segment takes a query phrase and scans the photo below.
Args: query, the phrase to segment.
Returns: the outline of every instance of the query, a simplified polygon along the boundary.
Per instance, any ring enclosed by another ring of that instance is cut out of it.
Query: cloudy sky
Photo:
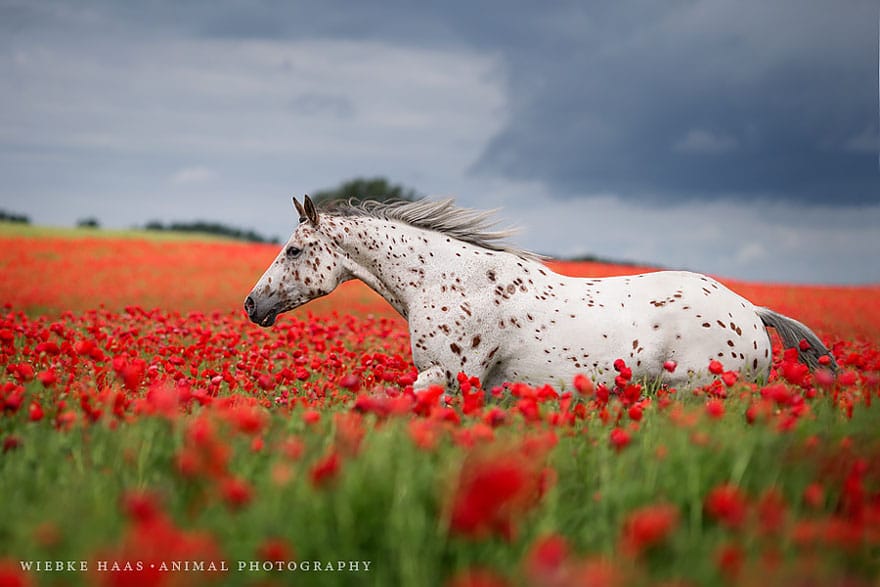
[[[503,0],[418,3],[390,0],[343,2],[153,0],[148,2],[0,0],[0,209],[27,214],[37,223],[67,225],[92,215],[109,227],[127,227],[151,220],[214,220],[286,238],[296,223],[289,196],[332,187],[351,177],[381,175],[430,195],[451,195],[468,207],[500,208],[504,223],[524,228],[516,243],[541,252],[566,256],[590,253],[745,279],[837,283],[880,282],[880,131],[878,127],[878,8],[875,0],[538,2]]]

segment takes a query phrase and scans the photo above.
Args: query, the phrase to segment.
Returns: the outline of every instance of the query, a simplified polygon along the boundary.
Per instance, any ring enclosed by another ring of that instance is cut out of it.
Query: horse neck
[[[325,230],[329,232],[334,243],[342,252],[350,276],[361,280],[385,299],[405,318],[409,317],[411,303],[422,288],[422,284],[439,255],[440,244],[445,243],[446,237],[438,233],[410,226],[401,222],[370,217],[335,217]]]

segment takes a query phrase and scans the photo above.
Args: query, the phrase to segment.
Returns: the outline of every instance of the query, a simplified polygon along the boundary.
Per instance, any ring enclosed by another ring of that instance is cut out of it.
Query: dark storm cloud
[[[778,197],[803,202],[833,201],[841,203],[877,202],[880,195],[880,178],[877,167],[877,9],[872,3],[716,3],[686,3],[646,17],[638,11],[592,15],[588,10],[570,15],[571,23],[589,23],[589,34],[582,38],[575,30],[559,30],[557,58],[538,61],[516,49],[511,51],[510,99],[514,101],[508,125],[491,143],[477,165],[477,170],[545,181],[567,192],[611,191],[621,195]]]
[[[313,3],[220,1],[216,2],[96,2],[77,12],[63,4],[7,3],[1,10],[7,26],[19,30],[53,22],[59,30],[73,21],[107,30],[169,31],[199,37],[258,39],[297,38],[377,39],[412,46],[467,46],[500,56],[503,64],[509,111],[504,125],[472,167],[478,174],[544,182],[558,196],[603,192],[633,198],[680,199],[714,197],[774,198],[807,203],[829,201],[845,204],[877,202],[880,188],[877,160],[877,9],[875,1],[786,1],[642,2],[538,4],[524,1],[413,3],[392,1],[365,3],[333,2]],[[341,101],[320,103],[312,95],[305,106],[345,114],[351,111]]]

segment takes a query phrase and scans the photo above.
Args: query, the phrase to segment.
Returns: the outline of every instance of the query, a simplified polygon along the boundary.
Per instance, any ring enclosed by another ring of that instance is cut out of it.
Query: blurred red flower
[[[732,528],[738,528],[744,523],[747,513],[747,503],[744,494],[735,485],[725,484],[717,486],[710,491],[705,500],[704,507],[709,516],[726,526]]]
[[[0,587],[29,587],[32,583],[29,577],[21,568],[19,561],[10,559],[0,559]]]
[[[507,450],[503,451],[471,452],[465,460],[452,493],[450,511],[450,527],[453,532],[471,538],[481,538],[491,534],[497,534],[509,539],[513,536],[515,520],[536,505],[541,496],[541,490],[544,477],[543,469],[538,459],[525,459],[520,450]]]
[[[771,487],[764,492],[759,499],[756,506],[757,512],[757,520],[760,530],[766,534],[777,534],[781,532],[785,523],[786,515],[786,505],[784,497],[778,489]]]
[[[591,379],[585,375],[580,373],[574,376],[573,384],[578,393],[584,396],[589,397],[593,395],[594,391],[594,385]]]
[[[551,534],[542,537],[535,541],[526,555],[524,561],[525,573],[533,585],[547,585],[558,584],[563,577],[566,569],[564,567],[571,551],[567,542],[561,535]]]
[[[616,450],[620,451],[629,445],[631,441],[630,434],[625,429],[619,428],[613,428],[610,434],[610,443]]]
[[[271,562],[282,561],[289,561],[294,560],[294,553],[293,549],[287,541],[281,538],[266,538],[257,548],[256,555],[259,560]]]
[[[739,576],[741,572],[744,560],[744,554],[741,548],[732,544],[724,544],[716,551],[715,558],[716,565],[721,573],[727,580],[732,581],[736,580]]]
[[[231,509],[235,510],[240,509],[250,503],[253,497],[253,490],[250,484],[241,479],[233,477],[227,477],[221,481],[220,490],[221,495],[224,501]]]
[[[621,530],[620,541],[620,550],[629,556],[638,556],[666,541],[672,534],[677,526],[679,517],[678,509],[672,504],[659,503],[643,507],[633,511],[626,517]]]
[[[332,451],[314,464],[310,470],[310,480],[313,486],[317,488],[325,487],[338,476],[341,466],[341,460],[339,455],[336,451]]]
[[[706,404],[706,413],[710,418],[715,419],[719,419],[723,417],[725,411],[724,404],[721,399],[714,398],[710,398]]]
[[[511,583],[494,571],[486,569],[475,568],[458,572],[447,581],[446,587],[510,587]]]

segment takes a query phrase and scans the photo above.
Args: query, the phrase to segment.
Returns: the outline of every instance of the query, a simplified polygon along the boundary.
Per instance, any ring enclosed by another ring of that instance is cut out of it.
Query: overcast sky
[[[854,283],[880,282],[880,131],[878,127],[878,7],[875,0],[531,2],[525,0],[414,2],[164,1],[141,2],[0,0],[0,209],[29,215],[35,223],[67,225],[93,215],[106,227],[127,227],[151,220],[214,220],[286,238],[296,223],[289,196],[318,191],[357,176],[384,176],[429,195],[453,195],[465,207],[500,208],[504,223],[523,227],[516,244],[554,255],[593,254],[754,280]]]

